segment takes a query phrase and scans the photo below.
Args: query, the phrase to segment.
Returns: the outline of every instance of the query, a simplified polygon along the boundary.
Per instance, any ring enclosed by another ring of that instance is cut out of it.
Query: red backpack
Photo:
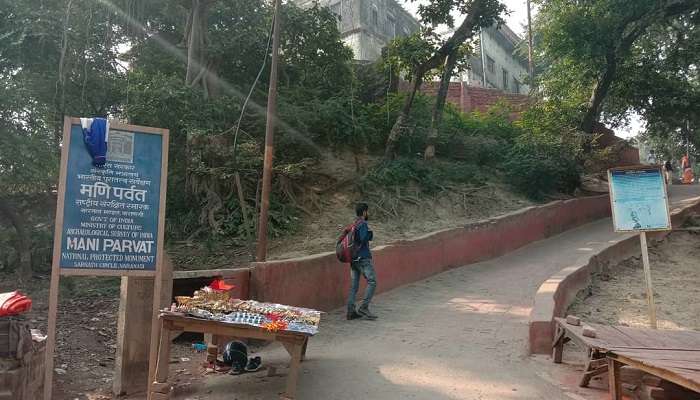
[[[336,255],[339,261],[345,263],[351,263],[357,252],[357,246],[355,242],[355,230],[357,225],[360,220],[359,219],[353,223],[347,226],[343,231],[337,241],[336,246]]]

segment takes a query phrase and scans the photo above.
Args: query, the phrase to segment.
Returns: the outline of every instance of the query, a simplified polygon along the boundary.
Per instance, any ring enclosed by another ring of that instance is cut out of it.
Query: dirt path
[[[527,356],[527,322],[536,289],[547,277],[576,261],[586,259],[606,246],[617,234],[612,232],[610,219],[605,219],[530,245],[497,259],[449,271],[429,279],[377,296],[374,308],[381,318],[377,321],[345,321],[342,309],[331,313],[323,319],[321,333],[310,342],[308,360],[304,365],[298,398],[303,399],[517,399],[581,399],[585,393],[558,385],[537,361]],[[214,376],[177,398],[198,399],[276,399],[284,386],[284,377],[267,378],[263,372],[240,377]],[[284,372],[285,354],[281,348],[271,346],[260,352],[267,365],[276,365]],[[699,189],[672,192],[676,202],[700,194]]]

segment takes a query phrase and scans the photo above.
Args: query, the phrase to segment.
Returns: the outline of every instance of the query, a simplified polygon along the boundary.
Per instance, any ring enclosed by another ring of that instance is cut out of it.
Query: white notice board
[[[615,168],[608,171],[609,184],[614,228],[616,232],[639,232],[671,230],[671,222],[665,181],[660,167],[648,166],[641,167]]]

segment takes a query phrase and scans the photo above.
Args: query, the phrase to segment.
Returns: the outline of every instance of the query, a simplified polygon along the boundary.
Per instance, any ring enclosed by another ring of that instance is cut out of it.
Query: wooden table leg
[[[283,342],[291,357],[290,367],[287,379],[285,392],[281,399],[292,400],[296,398],[296,394],[301,362],[304,343],[291,343]]]
[[[555,338],[553,344],[553,363],[562,363],[563,356],[563,352],[564,340],[566,331],[557,324],[556,325],[556,331]]]
[[[583,376],[579,384],[580,387],[587,387],[593,377],[603,374],[608,372],[608,366],[606,358],[596,358],[596,354],[592,354],[586,362]]]
[[[620,372],[621,364],[613,359],[608,358],[607,363],[608,361],[609,386],[609,390],[611,395],[611,400],[622,400],[622,390],[621,385]]]
[[[306,358],[307,347],[309,339],[307,336],[304,341],[302,349],[301,360],[305,362]]]
[[[150,386],[148,400],[168,400],[170,397],[170,386],[168,382],[170,355],[170,330],[168,324],[163,321],[161,324],[161,328],[158,352],[158,356],[154,381]]]

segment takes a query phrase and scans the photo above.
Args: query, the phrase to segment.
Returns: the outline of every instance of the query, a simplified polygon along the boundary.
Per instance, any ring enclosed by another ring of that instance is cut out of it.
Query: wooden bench
[[[700,393],[700,348],[691,349],[651,348],[613,348],[608,351],[607,358],[609,377],[609,386],[612,400],[622,400],[620,369],[624,364],[642,371],[690,390],[696,393]]]
[[[270,332],[259,327],[227,323],[188,317],[176,314],[164,313],[160,315],[161,327],[155,378],[149,389],[149,400],[170,400],[171,386],[168,382],[171,340],[171,332],[194,332],[226,337],[247,338],[280,342],[291,356],[290,370],[287,379],[285,392],[281,399],[294,399],[296,395],[296,389],[299,375],[300,365],[305,356],[309,334],[288,331]]]
[[[587,387],[593,377],[609,372],[609,364],[606,358],[610,350],[614,348],[664,348],[668,349],[681,348],[700,349],[700,332],[690,331],[671,331],[635,328],[588,323],[582,322],[581,327],[568,324],[565,318],[555,318],[556,329],[553,344],[553,362],[562,363],[564,344],[570,341],[586,351],[586,360],[583,375],[579,383],[580,387]],[[595,338],[583,336],[583,325],[593,328],[597,334]]]

